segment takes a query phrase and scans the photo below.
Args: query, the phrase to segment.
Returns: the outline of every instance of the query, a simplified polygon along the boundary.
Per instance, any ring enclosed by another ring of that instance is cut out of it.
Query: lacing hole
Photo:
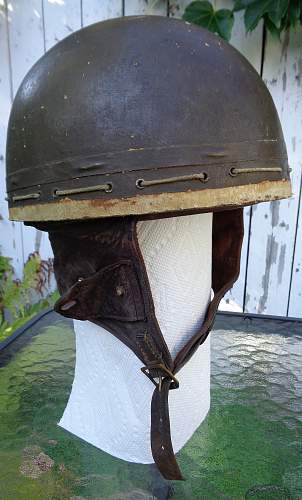
[[[233,166],[229,171],[229,175],[233,176],[233,177],[238,175],[235,168]]]
[[[108,188],[106,189],[105,190],[106,193],[108,193],[112,192],[113,188],[113,184],[111,183],[107,183]]]
[[[163,451],[165,449],[164,445],[162,445],[161,448]]]
[[[144,180],[145,179],[137,179],[136,182],[136,187],[139,189],[144,189],[144,184],[143,186]]]
[[[83,277],[79,277],[77,280],[79,282],[81,282],[85,279]]]

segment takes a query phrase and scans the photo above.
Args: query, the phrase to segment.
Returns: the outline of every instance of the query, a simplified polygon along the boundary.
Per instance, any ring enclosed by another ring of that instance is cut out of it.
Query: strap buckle
[[[172,372],[163,364],[165,363],[160,363],[156,361],[151,362],[146,366],[142,367],[141,370],[151,381],[158,389],[160,392],[162,385],[162,378],[168,378],[172,380],[170,387],[170,389],[177,389],[179,386],[179,382]],[[154,380],[158,377],[158,383]]]

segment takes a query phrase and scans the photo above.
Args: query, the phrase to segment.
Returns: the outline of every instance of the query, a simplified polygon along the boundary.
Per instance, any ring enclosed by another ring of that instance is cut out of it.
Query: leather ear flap
[[[139,321],[145,319],[144,306],[143,299],[132,261],[124,260],[103,268],[90,277],[81,279],[69,288],[56,303],[54,307],[55,311],[64,316],[81,320],[92,320],[105,318],[123,321]]]
[[[240,269],[240,262],[241,250],[244,232],[243,219],[243,208],[230,210],[220,212],[215,212],[213,218],[213,230],[212,253],[212,287],[215,293],[223,289],[223,294],[231,287],[238,277]]]

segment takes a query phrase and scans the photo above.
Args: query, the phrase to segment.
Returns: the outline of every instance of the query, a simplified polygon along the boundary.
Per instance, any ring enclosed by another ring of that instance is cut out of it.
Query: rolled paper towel
[[[74,380],[69,400],[59,425],[79,437],[114,456],[132,462],[153,463],[150,444],[150,408],[154,385],[141,371],[142,363],[126,346],[103,328],[92,323],[74,320],[76,338],[76,360]],[[210,298],[211,286],[212,233],[212,213],[180,217],[141,221],[137,225],[138,240],[147,270],[158,322],[173,358],[186,341],[201,327]],[[210,405],[210,337],[206,341],[177,375],[180,384],[179,389],[170,391],[169,401],[172,440],[175,453],[182,448],[206,416]]]

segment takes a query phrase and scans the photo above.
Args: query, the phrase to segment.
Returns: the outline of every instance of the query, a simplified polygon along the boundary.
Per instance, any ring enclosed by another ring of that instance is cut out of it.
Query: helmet
[[[172,448],[168,408],[168,392],[178,386],[177,373],[206,338],[211,328],[219,302],[238,276],[243,233],[242,206],[288,197],[291,193],[286,150],[277,113],[269,93],[256,71],[236,50],[218,37],[199,27],[175,19],[143,16],[110,20],[84,28],[60,42],[39,60],[24,79],[14,101],[9,123],[7,145],[7,186],[10,217],[48,231],[54,252],[54,268],[61,297],[55,307],[59,313],[74,318],[91,321],[104,327],[128,346],[143,363],[142,370],[155,385],[151,406],[151,446],[154,459],[165,478],[182,479]],[[160,217],[213,211],[213,261],[212,284],[214,295],[201,328],[172,359],[156,319],[148,278],[136,236],[136,222],[143,217]]]
[[[76,32],[56,45],[37,62],[24,79],[14,101],[9,123],[7,145],[7,187],[10,215],[13,220],[32,221],[60,220],[191,211],[206,211],[240,206],[286,197],[291,195],[286,150],[277,113],[268,90],[255,70],[235,49],[216,36],[198,27],[178,20],[161,17],[129,17],[102,22]]]

